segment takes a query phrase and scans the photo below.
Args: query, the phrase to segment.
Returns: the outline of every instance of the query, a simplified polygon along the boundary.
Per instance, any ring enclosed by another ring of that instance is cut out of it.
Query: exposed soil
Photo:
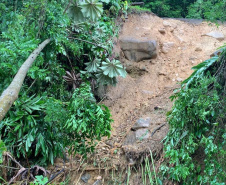
[[[151,149],[157,162],[161,160],[162,145],[160,142],[166,135],[168,131],[168,127],[166,117],[166,113],[172,109],[172,103],[169,98],[175,89],[179,87],[179,83],[191,75],[193,66],[209,58],[212,53],[217,50],[218,47],[222,46],[224,42],[208,36],[202,36],[212,31],[221,31],[226,37],[226,26],[221,25],[217,28],[214,24],[210,25],[205,22],[185,22],[181,20],[169,19],[165,20],[154,15],[150,14],[134,15],[129,16],[123,26],[118,40],[127,37],[131,37],[142,40],[148,40],[153,39],[158,42],[158,55],[156,59],[142,61],[137,63],[126,60],[120,49],[119,41],[115,45],[114,52],[119,55],[121,61],[127,69],[128,74],[126,78],[118,78],[118,83],[116,87],[109,87],[106,95],[106,99],[102,102],[110,108],[114,120],[112,134],[110,139],[104,138],[98,145],[95,154],[89,156],[88,160],[83,160],[78,156],[73,159],[70,163],[67,163],[68,169],[72,167],[71,176],[71,184],[93,184],[101,176],[102,180],[102,184],[120,184],[119,182],[126,180],[128,167],[131,162],[130,156],[138,172],[139,170],[139,164],[143,162],[143,157],[149,154]],[[136,147],[126,144],[125,140],[131,132],[131,128],[138,119],[150,117],[151,123],[148,129],[151,133],[162,124],[167,123],[157,130],[153,136],[146,140],[141,140],[136,143]],[[134,172],[131,177],[130,185],[142,184],[141,178],[139,174]],[[174,44],[166,54],[161,51],[163,42],[173,42]],[[79,177],[86,172],[91,175],[88,183],[84,183]],[[158,29],[165,29],[165,34],[160,33]],[[167,21],[168,26],[163,25],[163,21]],[[156,168],[160,164],[156,163]]]

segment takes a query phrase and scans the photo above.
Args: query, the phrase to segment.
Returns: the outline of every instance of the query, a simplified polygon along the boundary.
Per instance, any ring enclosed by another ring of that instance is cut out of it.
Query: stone
[[[182,82],[184,80],[182,78],[178,77],[177,80],[178,82]]]
[[[150,124],[151,119],[149,117],[145,119],[142,118],[138,119],[134,125],[131,129],[131,130],[135,131],[142,128],[147,128],[151,125]]]
[[[166,33],[165,29],[160,29],[158,30],[161,34],[165,34]]]
[[[202,48],[198,47],[197,48],[196,46],[195,51],[202,51]]]
[[[214,31],[211,32],[204,35],[209,36],[215,38],[220,41],[224,40],[224,36],[222,32]]]
[[[180,43],[185,43],[184,39],[177,35],[174,36],[179,40]]]
[[[102,99],[106,97],[107,90],[107,86],[105,85],[103,85],[99,83],[98,85],[94,90],[94,94],[97,98]]]
[[[157,42],[154,40],[141,41],[133,38],[123,38],[125,39],[121,39],[120,42],[121,48],[123,52],[126,59],[135,62],[139,62],[139,61],[151,59],[156,57],[157,55]]]
[[[141,140],[148,139],[150,137],[150,133],[148,129],[138,129],[140,130],[136,130],[135,134],[137,141],[138,139]]]
[[[165,27],[169,27],[170,32],[173,32],[174,30],[177,26],[176,24],[168,21],[163,21],[163,26]]]
[[[101,180],[97,180],[97,181],[92,184],[94,185],[101,185]]]
[[[165,20],[164,22],[163,20],[163,26],[167,27],[171,27],[176,28],[178,26],[176,24]]]
[[[123,143],[123,145],[133,145],[136,141],[136,136],[135,132],[130,131],[127,135]]]
[[[166,52],[167,54],[174,45],[174,42],[165,42],[164,44],[163,42],[162,48],[162,52],[166,54]]]
[[[82,175],[81,178],[83,182],[87,183],[91,177],[92,176],[88,173],[86,173]]]
[[[223,52],[223,48],[220,49],[211,54],[210,57],[218,56]]]

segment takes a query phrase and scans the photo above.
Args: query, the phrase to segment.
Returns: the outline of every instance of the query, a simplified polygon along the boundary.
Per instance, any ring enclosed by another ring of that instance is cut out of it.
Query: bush
[[[70,116],[66,123],[64,127],[65,130],[69,136],[66,141],[66,145],[70,146],[69,152],[72,153],[87,154],[87,152],[93,151],[95,144],[95,140],[100,140],[104,136],[110,136],[111,124],[112,120],[110,119],[111,115],[109,109],[105,105],[97,104],[93,95],[91,89],[90,85],[83,83],[80,88],[76,89],[71,100],[68,108],[68,112]]]
[[[100,140],[102,136],[110,136],[111,124],[112,120],[110,119],[111,115],[109,110],[106,106],[97,104],[93,95],[89,84],[83,83],[81,87],[76,89],[71,99],[70,103],[64,103],[53,98],[33,96],[29,98],[24,95],[24,96],[19,99],[9,113],[10,114],[9,118],[3,120],[0,124],[0,131],[3,137],[2,138],[9,150],[14,153],[18,157],[29,158],[42,164],[49,162],[53,163],[54,157],[62,156],[66,147],[69,147],[69,152],[73,154],[77,153],[84,155],[94,150],[95,142],[96,140]]]
[[[161,170],[163,177],[187,184],[212,184],[223,185],[226,179],[225,164],[224,158],[226,154],[225,149],[226,145],[225,114],[225,84],[224,69],[226,53],[224,52],[220,58],[216,57],[202,63],[195,67],[196,71],[187,80],[186,79],[177,93],[171,97],[172,101],[176,99],[172,111],[168,117],[170,128],[170,130],[166,138],[164,145],[165,156],[168,162],[161,166]]]

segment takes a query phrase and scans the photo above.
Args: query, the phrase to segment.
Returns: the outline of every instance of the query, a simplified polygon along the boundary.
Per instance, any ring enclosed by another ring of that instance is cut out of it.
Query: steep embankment
[[[73,177],[72,181],[83,184],[80,178],[84,178],[88,174],[90,185],[102,177],[102,184],[108,184],[110,175],[107,173],[102,173],[112,170],[111,181],[115,182],[120,179],[124,181],[128,171],[126,169],[127,165],[138,164],[149,151],[151,149],[159,161],[155,166],[158,167],[161,160],[161,154],[162,144],[159,143],[166,135],[168,131],[168,127],[166,119],[166,113],[172,108],[172,103],[168,98],[173,94],[173,90],[180,86],[177,84],[190,76],[192,72],[191,68],[201,62],[209,58],[211,53],[217,50],[218,47],[222,46],[224,42],[223,38],[216,39],[215,37],[204,35],[216,30],[226,36],[226,26],[221,25],[217,27],[213,24],[209,24],[205,22],[191,22],[187,23],[181,20],[169,19],[163,19],[151,14],[145,14],[141,15],[130,15],[123,26],[114,50],[116,56],[118,55],[120,59],[127,69],[128,74],[125,79],[119,77],[117,87],[109,87],[104,102],[110,109],[114,120],[111,139],[106,139],[100,142],[94,155],[93,155],[78,168],[83,168],[80,174],[76,173]],[[120,48],[120,40],[128,37],[143,41],[148,40],[157,40],[158,53],[157,58],[138,62],[133,62],[126,60]],[[134,125],[139,118],[147,119],[147,126],[142,127],[139,138],[136,134],[138,134]],[[131,178],[130,184],[141,184],[139,178]],[[79,156],[74,161],[75,164],[70,164],[76,166],[83,161]],[[114,174],[118,171],[120,176]]]

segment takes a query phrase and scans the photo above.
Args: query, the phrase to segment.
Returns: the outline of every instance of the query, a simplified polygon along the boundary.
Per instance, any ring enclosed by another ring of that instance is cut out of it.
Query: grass
[[[120,174],[115,173],[113,169],[111,175],[111,179],[112,180],[108,181],[108,185],[130,185],[131,183],[131,176],[133,172],[139,175],[140,176],[141,174],[142,185],[159,185],[157,175],[155,170],[155,166],[152,152],[150,149],[150,155],[145,157],[144,163],[141,163],[140,166],[139,170],[138,170],[133,166],[128,165],[127,170],[128,171],[123,173],[124,170],[122,170]],[[123,174],[127,173],[126,178],[123,179]],[[141,185],[141,182],[140,183]]]
[[[129,8],[129,12],[132,13],[151,13],[151,10],[150,9],[138,6],[130,6]]]
[[[152,185],[158,185],[157,177],[156,173],[155,168],[153,157],[151,150],[150,149],[150,153],[152,166],[153,171],[151,170],[150,161],[149,157],[147,156],[145,159],[144,168],[142,164],[141,163],[141,167],[142,179],[143,185],[147,185],[147,181],[149,178],[149,183]]]

